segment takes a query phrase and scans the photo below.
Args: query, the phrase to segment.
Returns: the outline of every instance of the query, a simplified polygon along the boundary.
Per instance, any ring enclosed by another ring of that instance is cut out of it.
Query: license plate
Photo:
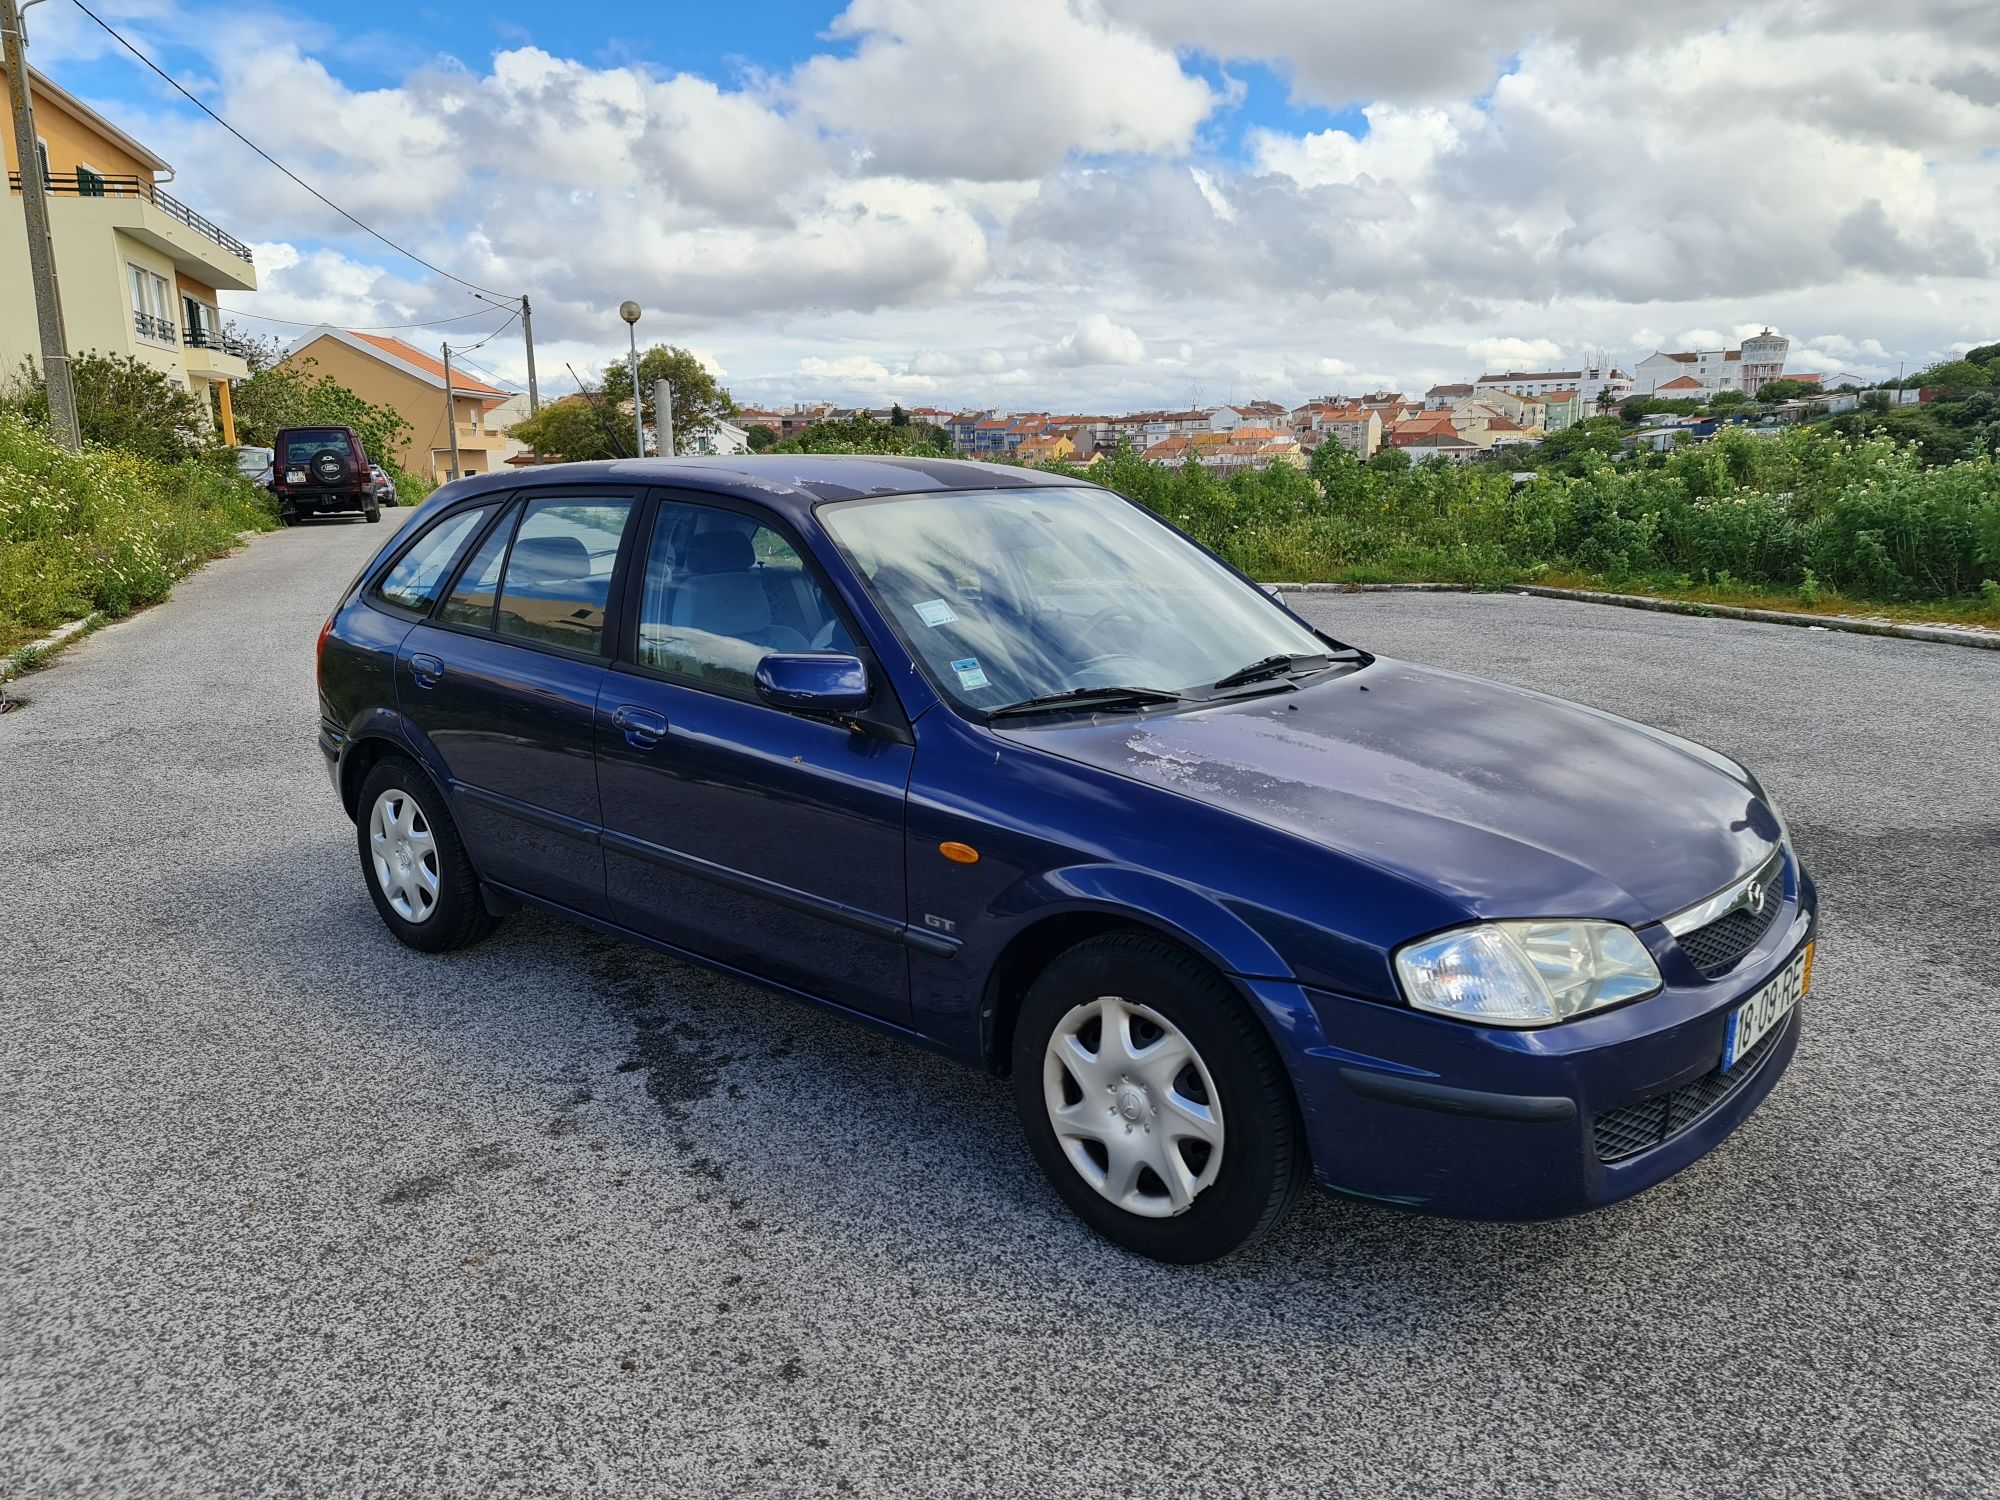
[[[1814,947],[1809,941],[1783,970],[1732,1012],[1728,1020],[1721,1065],[1722,1071],[1728,1072],[1766,1035],[1788,1015],[1799,998],[1809,990]]]
[[[306,472],[302,469],[288,469],[287,474],[287,483],[303,483],[306,479]]]

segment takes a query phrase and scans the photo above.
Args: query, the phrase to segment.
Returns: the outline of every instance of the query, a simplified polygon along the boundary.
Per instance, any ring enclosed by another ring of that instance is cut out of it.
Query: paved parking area
[[[1308,596],[1314,619],[1374,649],[1530,684],[1663,724],[1751,761],[1784,804],[1822,885],[1826,919],[1804,1046],[1786,1083],[1726,1148],[1640,1200],[1582,1219],[1543,1225],[1455,1224],[1315,1198],[1251,1254],[1191,1272],[1131,1260],[1076,1227],[1035,1176],[1001,1086],[737,983],[532,915],[467,955],[429,959],[396,946],[371,911],[313,743],[312,642],[328,603],[384,530],[352,524],[277,533],[195,577],[167,605],[96,635],[21,685],[30,706],[0,719],[0,1494],[31,1496],[749,1495],[1986,1496],[2000,1492],[2000,1046],[1984,964],[2000,903],[2000,656],[1961,649],[1500,596]]]

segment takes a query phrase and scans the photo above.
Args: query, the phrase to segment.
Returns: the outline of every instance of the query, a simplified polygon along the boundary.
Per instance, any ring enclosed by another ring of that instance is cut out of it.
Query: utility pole
[[[525,293],[520,296],[521,315],[525,345],[528,390],[531,416],[539,413],[539,395],[536,371],[532,325],[532,311],[529,297]]]
[[[671,388],[668,380],[662,377],[654,382],[656,413],[656,447],[660,457],[673,457],[675,452]]]
[[[25,53],[26,39],[17,0],[0,0],[0,56],[4,56],[20,173],[32,281],[52,435],[59,445],[73,452],[80,451],[81,439],[62,315],[47,198],[33,118],[31,92]]]
[[[446,411],[445,418],[449,436],[450,452],[450,479],[455,480],[460,476],[460,458],[455,411],[455,403],[452,390],[451,353],[448,342],[441,345],[443,355]]]

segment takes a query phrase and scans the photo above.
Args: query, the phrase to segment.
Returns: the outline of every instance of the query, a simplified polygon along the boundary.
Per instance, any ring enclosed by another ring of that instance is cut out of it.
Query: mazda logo
[[[1747,909],[1753,914],[1760,914],[1766,901],[1766,895],[1764,887],[1760,885],[1754,885],[1746,891],[1745,902]]]

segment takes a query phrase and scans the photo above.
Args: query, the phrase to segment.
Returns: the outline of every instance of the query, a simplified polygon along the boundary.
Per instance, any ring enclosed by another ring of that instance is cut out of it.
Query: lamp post
[[[644,457],[643,418],[638,362],[636,350],[636,325],[641,315],[641,309],[637,301],[627,300],[620,304],[619,314],[628,325],[630,344],[628,359],[634,406],[635,436],[635,457]]]

